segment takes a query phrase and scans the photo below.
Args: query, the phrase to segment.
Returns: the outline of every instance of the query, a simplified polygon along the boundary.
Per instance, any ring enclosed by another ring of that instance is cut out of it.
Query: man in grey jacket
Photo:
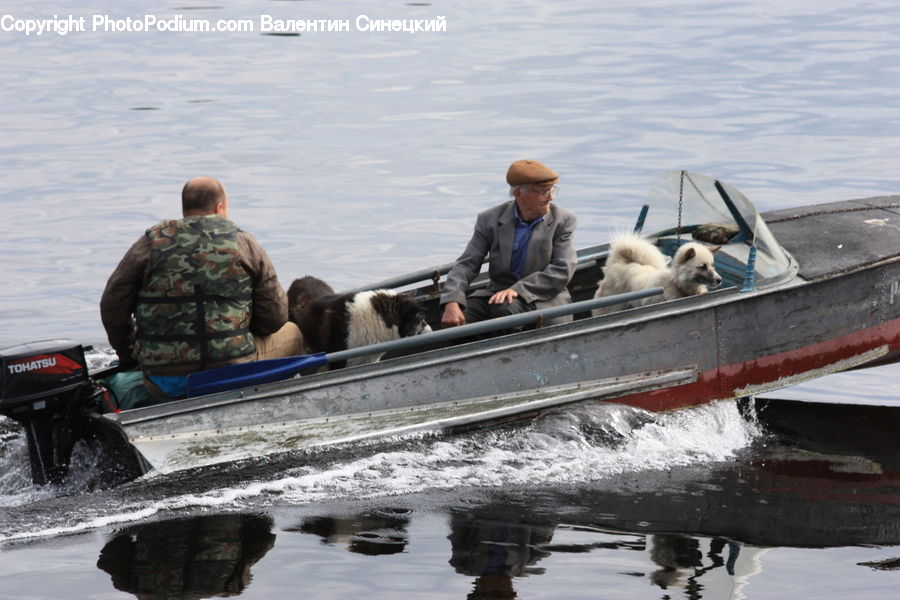
[[[518,160],[509,167],[506,178],[509,185],[511,200],[484,211],[478,215],[472,237],[447,277],[441,300],[443,308],[442,327],[450,327],[572,302],[567,287],[575,271],[577,256],[571,239],[578,220],[572,213],[552,203],[556,196],[558,176],[552,169],[534,160]],[[489,254],[489,284],[469,294],[469,287]]]

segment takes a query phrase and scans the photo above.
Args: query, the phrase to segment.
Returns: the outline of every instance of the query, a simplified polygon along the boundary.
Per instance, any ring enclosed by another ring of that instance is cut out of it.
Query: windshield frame
[[[642,226],[643,235],[678,246],[689,241],[699,225],[720,224],[729,227],[730,232],[736,231],[717,253],[717,263],[741,266],[745,272],[748,261],[754,260],[754,279],[757,286],[767,286],[793,276],[798,271],[796,262],[778,243],[751,201],[735,187],[708,176],[683,170],[674,170],[661,173],[652,186],[648,195],[648,210]],[[751,257],[751,248],[755,248],[755,257]]]

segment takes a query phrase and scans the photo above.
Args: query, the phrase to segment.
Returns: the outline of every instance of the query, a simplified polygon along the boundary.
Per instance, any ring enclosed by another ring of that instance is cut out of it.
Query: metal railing
[[[409,350],[421,346],[441,343],[477,335],[521,327],[542,319],[547,320],[641,299],[662,294],[663,288],[655,287],[649,289],[600,298],[596,298],[483,321],[410,337],[330,353],[326,354],[326,362],[330,363],[378,353]]]
[[[399,276],[388,278],[372,284],[342,291],[341,293],[354,293],[377,289],[394,289],[420,282],[431,281],[435,282],[448,273],[456,263],[452,262],[419,270]],[[578,255],[577,268],[586,266],[608,255],[608,248]],[[481,264],[487,264],[487,259]]]

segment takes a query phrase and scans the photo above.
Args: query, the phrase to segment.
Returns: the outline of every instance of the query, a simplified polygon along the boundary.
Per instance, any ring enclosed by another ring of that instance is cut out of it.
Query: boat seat
[[[739,228],[733,224],[725,223],[707,223],[695,227],[691,233],[693,239],[702,242],[718,245],[723,245],[735,240],[740,232]]]

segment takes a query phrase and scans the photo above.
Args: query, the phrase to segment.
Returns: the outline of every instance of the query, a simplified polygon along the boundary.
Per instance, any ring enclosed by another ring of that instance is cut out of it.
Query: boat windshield
[[[752,203],[737,188],[710,177],[685,171],[668,171],[659,176],[651,189],[648,201],[649,209],[643,227],[643,235],[658,238],[661,246],[671,243],[674,247],[693,238],[722,245],[716,260],[717,268],[729,284],[739,285],[745,273],[751,245],[756,246],[755,271],[756,284],[782,277],[792,269],[792,262],[779,245]]]

